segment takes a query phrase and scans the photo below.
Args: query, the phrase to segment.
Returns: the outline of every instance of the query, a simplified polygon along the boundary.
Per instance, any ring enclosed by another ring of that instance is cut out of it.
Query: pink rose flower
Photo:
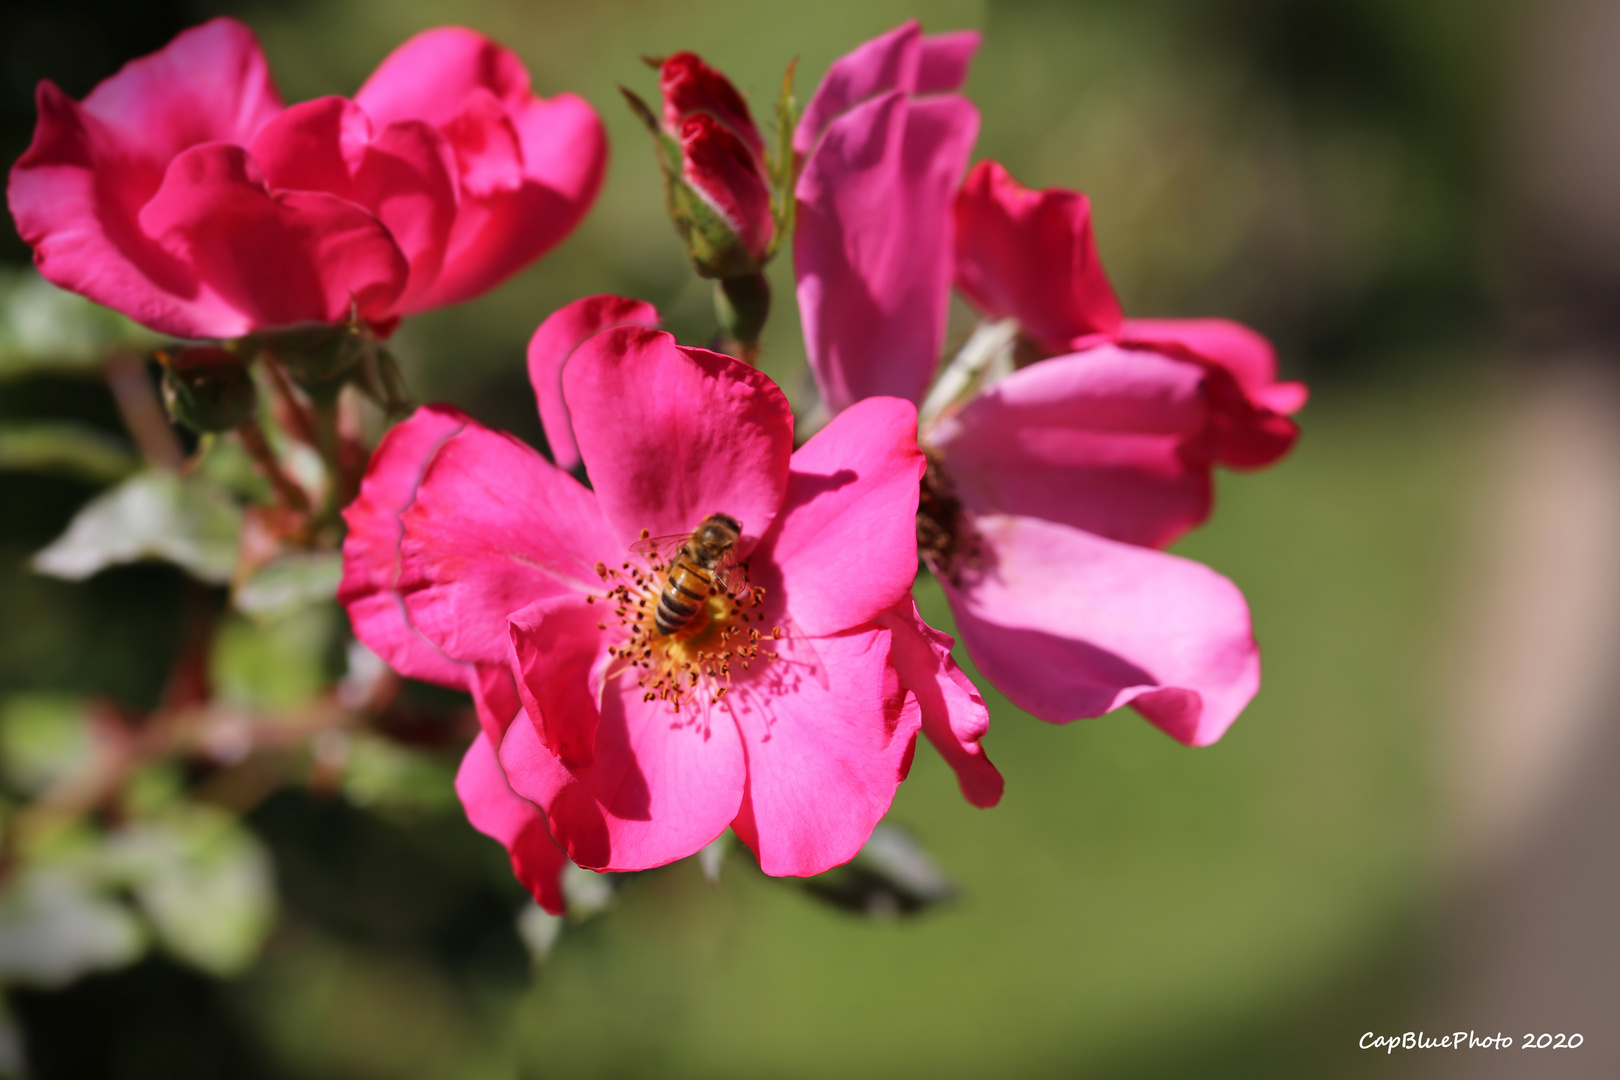
[[[827,409],[835,413],[868,396],[890,395],[920,403],[938,362],[946,324],[951,271],[950,205],[978,131],[978,110],[958,93],[980,38],[975,31],[924,37],[913,20],[835,61],[806,107],[795,134],[794,150],[805,159],[796,190],[795,267],[807,352]]]
[[[515,55],[469,30],[445,27],[418,35],[387,58],[352,101],[334,96],[283,108],[253,33],[232,19],[218,19],[181,34],[165,50],[132,62],[77,104],[47,80],[38,89],[39,120],[33,143],[11,170],[7,200],[44,276],[162,332],[189,338],[227,338],[302,322],[340,323],[354,316],[384,334],[404,315],[470,298],[494,286],[557,243],[578,223],[600,186],[606,159],[605,135],[591,107],[571,94],[543,100],[531,92],[527,73]]]
[[[569,426],[594,486],[588,489],[524,445],[442,410],[422,410],[378,449],[367,485],[410,489],[397,514],[351,514],[344,597],[359,636],[391,661],[432,648],[434,657],[479,672],[504,668],[515,676],[523,711],[500,740],[500,760],[512,791],[545,810],[552,834],[577,864],[601,870],[639,870],[693,854],[730,826],[752,848],[768,874],[814,874],[853,857],[886,811],[923,729],[957,768],[969,797],[985,805],[1000,797],[1000,778],[977,745],[988,721],[983,702],[948,658],[950,640],[920,622],[908,594],[916,563],[914,512],[923,459],[915,444],[915,409],[891,398],[865,401],[794,453],[787,401],[765,375],[727,356],[678,346],[665,332],[621,324],[576,344],[572,329],[552,336],[567,363],[532,365],[543,408],[560,384]],[[644,535],[689,534],[711,514],[726,514],[741,525],[734,551],[747,577],[697,603],[691,623],[666,635],[652,619],[667,575],[656,556],[632,553]],[[594,299],[565,318],[578,328],[592,308],[614,323],[634,308]]]
[[[1097,259],[1086,199],[1076,192],[1026,192],[993,163],[980,164],[956,192],[974,130],[959,109],[951,137],[899,150],[853,120],[879,100],[917,107],[904,95],[958,87],[972,44],[930,61],[927,40],[910,24],[837,60],[801,124],[802,149],[814,147],[799,189],[799,294],[811,364],[828,411],[835,414],[874,392],[921,402],[938,363],[951,278],[992,319],[1017,318],[1027,340],[1019,359],[1038,359],[929,423],[921,438],[931,460],[918,516],[923,554],[944,584],[965,644],[983,673],[1019,706],[1048,721],[1066,722],[1130,704],[1176,739],[1199,745],[1217,740],[1258,689],[1259,665],[1246,605],[1235,585],[1204,567],[1154,550],[1208,517],[1214,463],[1253,468],[1279,459],[1298,433],[1286,415],[1304,402],[1303,386],[1275,381],[1275,357],[1262,337],[1229,322],[1126,321]],[[845,113],[848,103],[883,89],[891,93]]]

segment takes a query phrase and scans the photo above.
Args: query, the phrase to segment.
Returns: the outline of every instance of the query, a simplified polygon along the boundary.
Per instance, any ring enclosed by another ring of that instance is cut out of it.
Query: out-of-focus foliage
[[[149,348],[159,340],[155,335],[118,314],[71,293],[57,289],[32,272],[11,270],[0,274],[0,383],[34,374],[53,372],[96,372],[110,349],[126,348],[136,352]]]
[[[149,470],[136,475],[88,503],[61,537],[36,555],[32,564],[39,572],[78,581],[110,566],[150,558],[175,563],[205,582],[222,583],[231,579],[236,563],[241,511],[224,490],[201,475],[182,476],[168,471]]]

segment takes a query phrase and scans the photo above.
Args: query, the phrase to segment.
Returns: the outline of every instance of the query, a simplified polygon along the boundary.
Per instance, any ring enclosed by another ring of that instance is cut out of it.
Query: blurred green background
[[[890,817],[917,836],[960,887],[959,899],[910,919],[872,921],[831,908],[731,856],[716,888],[690,862],[625,881],[614,911],[565,932],[544,965],[533,967],[513,925],[524,898],[499,851],[448,810],[387,814],[299,791],[276,794],[248,819],[272,850],[283,912],[260,962],[240,978],[216,981],[160,956],[59,990],[10,993],[36,1077],[607,1077],[1330,1076],[1368,1068],[1353,1044],[1366,1029],[1405,1031],[1425,979],[1441,872],[1440,677],[1461,585],[1456,556],[1482,485],[1481,451],[1506,405],[1500,386],[1495,141],[1514,11],[1492,0],[928,0],[534,3],[517,0],[96,3],[20,0],[0,15],[6,160],[28,144],[34,81],[50,76],[76,98],[128,60],[211,14],[238,14],[258,30],[287,100],[353,91],[390,48],[417,30],[454,20],[493,35],[527,60],[540,93],[580,92],[607,121],[614,152],[605,190],[587,222],[552,255],[486,298],[410,322],[397,338],[418,397],[454,401],[488,423],[540,440],[521,357],[535,324],[570,298],[608,290],[653,300],[685,341],[713,335],[708,287],[691,275],[663,209],[650,149],[614,86],[654,87],[638,57],[694,48],[763,103],[794,56],[802,102],[832,58],[910,16],[932,31],[976,26],[985,39],[967,89],[984,114],[978,154],[1002,159],[1024,182],[1090,192],[1102,254],[1130,314],[1239,317],[1277,340],[1288,375],[1313,381],[1300,449],[1267,474],[1222,477],[1219,514],[1179,549],[1231,576],[1249,596],[1267,667],[1262,694],[1220,745],[1192,752],[1127,713],[1061,728],[1039,724],[993,695],[989,751],[1008,779],[1000,808],[971,809],[940,760],[924,747]],[[92,486],[0,471],[0,691],[92,691],[148,707],[178,633],[182,575],[158,566],[116,569],[77,585],[30,576],[22,561],[62,530]],[[74,418],[117,430],[117,414],[99,386],[43,376],[0,388],[0,417]],[[778,302],[761,364],[795,397],[807,385],[787,257],[772,268]],[[925,616],[949,629],[943,598],[919,586]],[[20,264],[28,253],[8,231],[2,254]]]

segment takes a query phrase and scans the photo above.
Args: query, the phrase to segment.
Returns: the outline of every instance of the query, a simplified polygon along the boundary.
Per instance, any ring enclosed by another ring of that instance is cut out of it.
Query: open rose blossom
[[[859,109],[828,125],[806,168],[796,235],[800,295],[813,374],[832,414],[876,392],[920,402],[938,363],[951,279],[991,319],[1017,318],[1022,332],[1018,359],[1032,362],[929,420],[921,438],[930,460],[917,522],[923,554],[944,585],[965,644],[981,671],[1016,704],[1043,719],[1060,723],[1130,705],[1178,740],[1199,746],[1217,740],[1258,690],[1260,668],[1246,604],[1236,586],[1207,568],[1156,550],[1209,516],[1214,465],[1256,467],[1279,460],[1298,435],[1288,415],[1304,402],[1303,386],[1277,382],[1275,355],[1261,336],[1225,320],[1125,320],[1097,258],[1086,197],[1072,192],[1028,192],[992,162],[977,166],[958,193],[956,185],[972,136],[963,145],[947,138],[911,156],[893,154],[874,136],[841,153],[835,134]],[[923,94],[958,86],[971,47],[930,58],[929,43],[909,24],[838,60],[807,111],[801,135],[874,90],[899,86]],[[876,165],[894,159],[884,185],[871,183]]]
[[[386,334],[401,316],[470,298],[497,284],[556,244],[580,221],[600,186],[606,159],[605,134],[592,108],[573,94],[537,98],[522,63],[510,52],[468,29],[443,28],[419,34],[388,57],[352,100],[330,96],[284,109],[252,31],[224,17],[183,33],[162,51],[132,62],[77,103],[48,81],[37,88],[39,119],[32,145],[11,170],[7,199],[44,277],[171,336],[221,339],[298,323],[360,320]]]
[[[575,345],[593,309],[609,325],[640,313],[627,303],[583,307],[554,339],[566,362],[531,363],[531,371],[561,372],[560,392],[592,489],[518,442],[444,409],[422,409],[378,448],[367,483],[409,493],[394,514],[351,515],[343,594],[360,637],[389,660],[419,654],[465,671],[514,674],[523,709],[501,737],[500,762],[512,790],[545,810],[552,834],[577,864],[599,870],[639,870],[691,855],[730,827],[751,847],[768,874],[814,874],[849,859],[861,848],[908,770],[917,731],[924,730],[956,769],[967,797],[984,806],[999,799],[1001,780],[977,744],[988,722],[984,704],[949,658],[950,639],[920,622],[909,595],[917,557],[914,518],[923,458],[915,443],[915,408],[898,399],[870,398],[836,420],[795,453],[789,404],[770,379],[731,357],[677,345],[667,332],[618,324]],[[688,535],[715,513],[741,524],[733,552],[741,574],[699,601],[690,623],[666,635],[653,619],[676,548],[655,538]],[[558,391],[550,373],[535,389],[543,404]]]

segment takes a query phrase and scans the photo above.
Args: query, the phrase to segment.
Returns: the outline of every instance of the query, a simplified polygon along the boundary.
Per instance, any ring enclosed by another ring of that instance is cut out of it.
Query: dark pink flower
[[[668,334],[620,325],[573,348],[560,377],[568,420],[595,490],[588,489],[516,441],[466,422],[446,437],[429,410],[412,419],[434,437],[384,443],[370,467],[372,477],[415,475],[408,505],[396,518],[351,519],[351,529],[377,534],[355,548],[396,553],[390,588],[358,587],[354,594],[378,598],[355,615],[357,626],[388,609],[394,635],[402,623],[448,660],[480,670],[505,665],[516,675],[525,713],[506,730],[500,754],[512,790],[546,809],[551,832],[579,864],[599,869],[640,869],[692,854],[731,826],[774,874],[813,874],[854,856],[890,803],[922,728],[952,757],[972,798],[987,804],[999,796],[999,779],[977,745],[985,724],[984,705],[948,659],[949,640],[918,621],[908,595],[916,558],[914,510],[922,459],[914,444],[915,409],[889,398],[866,401],[794,453],[788,403],[764,375],[727,356],[676,346]],[[634,548],[642,534],[687,534],[711,513],[726,513],[743,524],[736,552],[746,565],[747,587],[711,598],[686,632],[664,637],[649,619],[663,578]],[[373,582],[384,559],[355,559],[346,573]],[[552,367],[541,366],[540,401],[556,393]],[[628,666],[619,656],[634,642],[646,666]]]
[[[546,910],[560,914],[564,906],[559,877],[568,860],[551,838],[541,809],[512,792],[496,760],[496,748],[522,706],[508,665],[467,663],[450,658],[413,626],[397,589],[403,528],[398,515],[411,504],[425,468],[440,445],[472,422],[462,414],[446,407],[426,407],[391,430],[383,439],[359,495],[345,511],[344,575],[337,597],[347,609],[357,637],[401,674],[472,693],[483,732],[470,745],[457,776],[456,789],[472,825],[507,847],[516,875]]]
[[[732,131],[746,146],[755,159],[762,162],[764,157],[764,144],[745,99],[726,76],[688,50],[669,56],[659,67],[660,90],[664,128],[672,134],[678,134],[685,119],[694,114],[708,115]]]
[[[808,356],[828,411],[835,413],[868,396],[892,395],[920,403],[938,362],[945,329],[951,274],[951,203],[978,131],[978,112],[958,93],[979,38],[975,31],[925,37],[913,20],[835,61],[807,106],[795,134],[794,148],[805,160],[796,191],[795,267]]]
[[[590,106],[570,94],[543,101],[530,92],[527,75],[517,57],[473,32],[449,27],[418,35],[387,59],[354,99],[325,98],[283,109],[252,31],[231,19],[218,19],[182,34],[159,53],[132,62],[77,104],[47,81],[38,90],[39,120],[32,145],[12,169],[7,197],[19,229],[46,278],[176,337],[223,338],[304,322],[338,323],[355,317],[386,334],[402,315],[465,299],[488,289],[551,247],[573,228],[593,200],[605,165],[605,137]]]

